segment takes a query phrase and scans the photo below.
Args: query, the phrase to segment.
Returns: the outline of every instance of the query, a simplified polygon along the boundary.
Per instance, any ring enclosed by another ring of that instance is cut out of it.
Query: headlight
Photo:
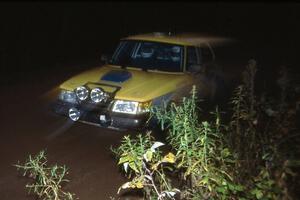
[[[92,89],[92,90],[90,94],[90,97],[93,102],[97,103],[101,102],[105,102],[106,101],[108,96],[104,91],[99,88],[96,88]]]
[[[112,111],[115,112],[131,114],[136,114],[138,105],[138,102],[129,101],[117,100],[116,100],[113,107]]]
[[[80,113],[81,114],[79,110],[78,109],[73,107],[74,108],[70,108],[68,114],[69,112],[69,116],[72,121],[78,121],[80,117]]]
[[[80,99],[82,101],[87,99],[89,92],[87,88],[83,86],[80,86],[75,89],[75,93],[79,100]]]
[[[143,103],[139,102],[131,101],[120,100],[116,100],[113,106],[112,111],[115,112],[121,113],[134,114],[139,114],[149,112],[150,102]]]
[[[76,96],[74,92],[72,91],[62,90],[59,95],[59,99],[62,101],[72,103],[77,103],[76,98]]]

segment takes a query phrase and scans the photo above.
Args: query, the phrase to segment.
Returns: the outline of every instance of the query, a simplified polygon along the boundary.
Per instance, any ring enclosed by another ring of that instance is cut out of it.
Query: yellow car
[[[212,46],[216,43],[224,42],[223,38],[206,37],[190,34],[173,35],[160,33],[151,33],[149,34],[137,35],[128,37],[121,39],[119,44],[111,58],[112,59],[103,59],[107,62],[102,66],[86,71],[75,76],[64,82],[60,86],[60,93],[54,107],[54,112],[67,116],[74,121],[79,121],[110,128],[119,129],[133,129],[144,127],[148,117],[150,106],[160,106],[164,102],[178,101],[180,99],[191,91],[192,85],[196,85],[199,94],[201,98],[213,99],[216,92],[216,86],[215,79],[210,77],[208,67],[212,66],[215,56]]]

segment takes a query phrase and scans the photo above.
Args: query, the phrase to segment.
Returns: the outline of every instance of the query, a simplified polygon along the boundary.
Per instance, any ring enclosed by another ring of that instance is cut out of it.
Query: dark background
[[[92,66],[100,63],[100,54],[105,53],[111,53],[120,38],[133,34],[158,31],[189,32],[198,32],[228,36],[239,40],[239,48],[231,51],[226,51],[231,58],[247,63],[247,59],[254,58],[263,65],[271,67],[284,64],[294,67],[298,64],[299,50],[298,51],[299,35],[300,4],[292,3],[225,3],[167,2],[58,2],[0,2],[0,51],[1,79],[2,83],[10,83],[29,78],[37,73],[46,73],[51,70],[64,67],[68,70],[72,70],[72,66]]]

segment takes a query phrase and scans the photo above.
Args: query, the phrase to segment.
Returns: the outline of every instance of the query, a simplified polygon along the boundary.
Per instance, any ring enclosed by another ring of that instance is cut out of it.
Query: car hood
[[[129,67],[125,69],[122,69],[119,67],[108,65],[96,68],[86,71],[71,78],[59,86],[61,89],[72,90],[79,86],[88,83],[86,82],[102,83],[120,86],[121,88],[116,94],[115,98],[118,99],[130,100],[142,102],[151,100],[155,98],[176,90],[186,85],[191,83],[191,79],[189,75],[181,73],[172,73],[149,71],[144,71],[137,69]]]

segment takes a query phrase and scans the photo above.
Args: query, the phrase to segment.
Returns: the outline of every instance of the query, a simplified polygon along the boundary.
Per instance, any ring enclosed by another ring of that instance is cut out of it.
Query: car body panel
[[[88,82],[101,83],[107,83],[118,86],[121,86],[122,89],[116,94],[115,99],[131,100],[133,101],[144,102],[149,101],[155,98],[170,92],[178,89],[188,84],[192,84],[192,80],[191,76],[186,74],[180,73],[169,73],[149,71],[144,71],[132,68],[126,69],[126,70],[108,65],[101,67],[90,70],[73,77],[67,81],[63,83],[59,88],[72,91],[80,85],[84,85]],[[121,83],[110,81],[105,81],[100,79],[112,70],[122,70],[130,72],[133,76],[131,78]],[[103,89],[109,92],[109,87],[103,86]]]
[[[123,40],[136,40],[151,41],[167,43],[180,45],[187,46],[201,46],[201,44],[208,44],[208,43],[212,45],[220,45],[231,42],[236,41],[230,38],[211,36],[201,34],[189,33],[182,34],[172,35],[157,33],[150,33],[148,34],[142,34],[130,36],[122,39]]]

